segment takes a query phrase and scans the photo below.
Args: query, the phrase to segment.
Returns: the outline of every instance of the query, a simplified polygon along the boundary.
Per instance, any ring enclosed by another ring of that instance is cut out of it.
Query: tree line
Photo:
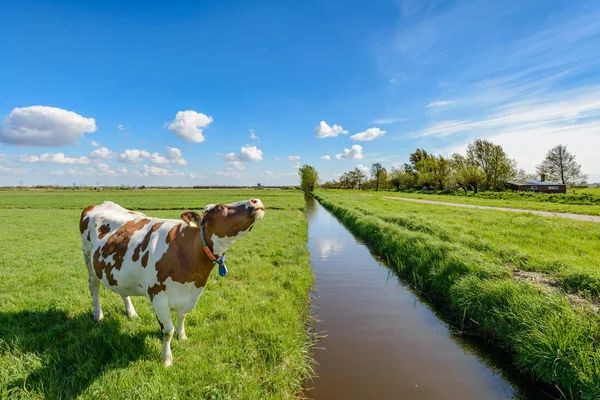
[[[508,156],[502,147],[487,140],[477,139],[468,145],[465,155],[456,153],[449,157],[429,153],[423,149],[417,149],[410,155],[408,163],[387,169],[379,163],[373,163],[368,176],[366,169],[356,168],[342,174],[338,180],[324,182],[320,187],[329,188],[387,189],[406,190],[412,189],[431,190],[446,190],[461,189],[467,192],[506,190],[508,182],[523,182],[541,177],[545,180],[571,185],[585,182],[587,176],[581,172],[581,167],[576,161],[574,155],[568,152],[565,145],[558,145],[549,150],[543,161],[536,167],[536,174],[530,174],[517,167],[516,161]],[[314,167],[306,166],[312,169],[316,178],[310,191],[318,184],[318,175]]]

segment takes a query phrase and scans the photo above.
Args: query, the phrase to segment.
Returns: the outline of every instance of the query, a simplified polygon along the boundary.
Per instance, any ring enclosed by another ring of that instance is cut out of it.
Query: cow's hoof
[[[127,313],[128,318],[137,318],[138,316],[138,315],[135,311],[131,313]]]
[[[179,337],[179,340],[186,341],[188,338],[186,334],[184,333],[182,334],[181,334],[177,337]]]
[[[163,362],[165,368],[166,367],[171,367],[173,363],[172,355],[170,354],[166,356]]]
[[[100,322],[104,317],[102,310],[97,310],[99,311],[94,311],[93,316],[94,321],[96,322]]]

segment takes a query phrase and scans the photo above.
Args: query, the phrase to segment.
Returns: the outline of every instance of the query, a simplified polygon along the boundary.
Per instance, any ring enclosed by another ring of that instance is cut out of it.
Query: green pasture
[[[0,196],[0,398],[51,399],[82,398],[137,399],[225,399],[294,398],[301,390],[303,381],[310,372],[310,340],[307,328],[312,275],[306,246],[307,230],[302,193],[297,191],[265,190],[142,190],[136,191],[4,192]],[[93,323],[91,298],[87,286],[87,273],[83,262],[78,225],[81,208],[107,199],[155,217],[178,218],[183,209],[199,209],[209,203],[230,202],[259,197],[267,208],[265,216],[250,233],[235,243],[228,253],[229,274],[224,279],[213,273],[202,296],[186,321],[187,341],[172,340],[174,367],[164,368],[161,362],[162,338],[149,301],[141,297],[132,298],[140,318],[127,319],[121,297],[103,288],[100,299],[106,317],[99,323]]]

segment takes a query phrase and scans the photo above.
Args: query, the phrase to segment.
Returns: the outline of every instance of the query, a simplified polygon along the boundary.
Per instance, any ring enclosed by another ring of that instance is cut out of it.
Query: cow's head
[[[190,225],[191,220],[204,227],[206,239],[213,242],[213,252],[217,255],[223,254],[232,243],[236,239],[250,231],[256,221],[260,220],[264,215],[264,206],[260,199],[253,198],[249,200],[228,204],[210,204],[205,207],[202,216],[194,212],[186,212],[180,217]]]

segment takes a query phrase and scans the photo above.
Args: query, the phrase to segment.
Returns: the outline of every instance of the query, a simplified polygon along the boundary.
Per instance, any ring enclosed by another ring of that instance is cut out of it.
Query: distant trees
[[[578,183],[587,179],[587,176],[581,172],[581,165],[576,162],[574,155],[567,151],[567,146],[559,144],[548,151],[544,160],[535,168],[540,176],[544,175],[549,179],[553,181],[558,181],[564,184],[573,184]]]
[[[318,173],[315,168],[309,165],[303,165],[298,171],[300,178],[301,182],[300,184],[303,190],[308,193],[313,191],[316,189],[319,180]]]
[[[498,191],[504,189],[507,182],[516,177],[516,162],[508,157],[501,146],[496,145],[489,141],[481,139],[477,139],[468,145],[466,157],[469,165],[474,165],[480,167],[486,177],[481,187],[485,190],[491,190]]]
[[[431,189],[444,190],[462,189],[465,193],[471,191],[476,193],[482,190],[500,191],[506,189],[509,182],[522,182],[536,179],[536,175],[517,168],[516,160],[510,159],[501,146],[481,138],[469,143],[465,155],[456,153],[449,157],[432,154],[419,148],[409,155],[408,162],[401,165],[394,166],[388,170],[378,162],[372,164],[370,180],[367,176],[365,167],[359,166],[341,175],[339,181],[326,182],[323,186],[332,188],[373,189],[392,188],[396,190],[427,190]],[[537,166],[537,173],[546,175],[549,179],[569,184],[575,184],[583,181],[588,177],[581,172],[581,167],[575,160],[575,156],[567,151],[566,146],[558,145],[550,150],[542,163]]]
[[[380,164],[382,163],[377,162],[372,165],[371,170],[371,175],[375,182],[375,188],[377,192],[379,189],[380,183],[381,183],[387,179],[387,170]]]

